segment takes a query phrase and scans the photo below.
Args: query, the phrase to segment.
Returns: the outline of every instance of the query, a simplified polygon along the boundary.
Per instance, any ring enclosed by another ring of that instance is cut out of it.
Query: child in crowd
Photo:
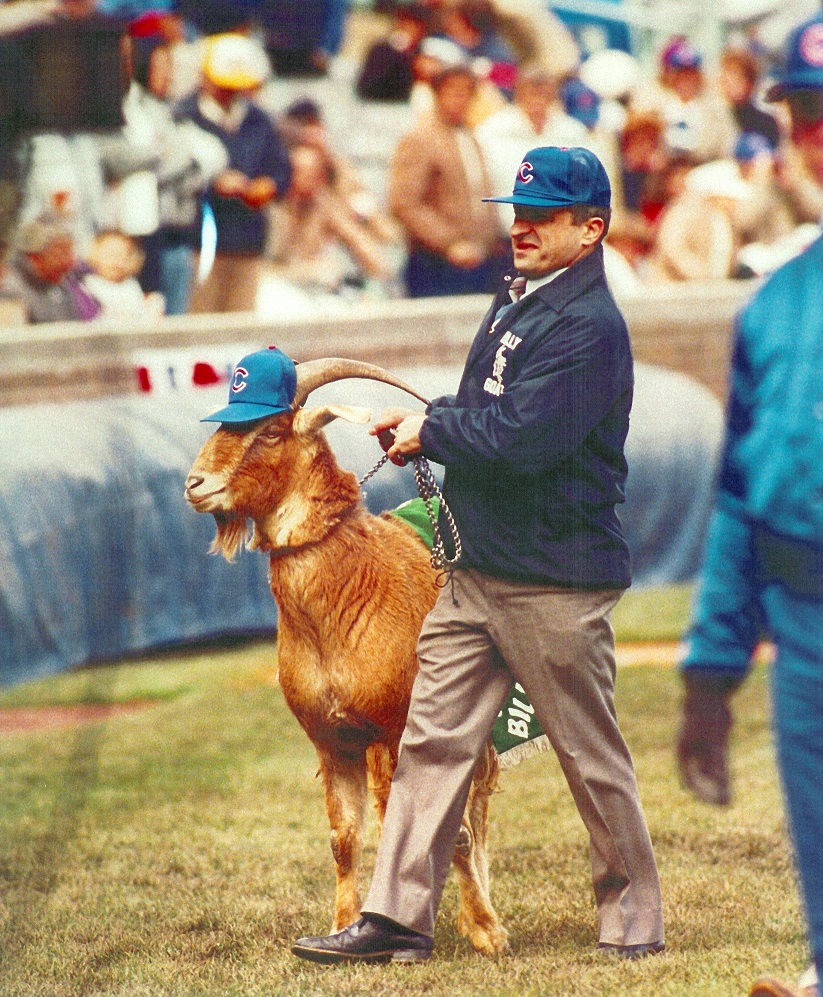
[[[102,318],[137,319],[155,318],[164,314],[164,303],[162,295],[156,292],[144,293],[137,279],[144,262],[144,254],[137,238],[119,230],[107,229],[96,234],[86,257],[88,270],[83,279],[84,287],[102,304]]]

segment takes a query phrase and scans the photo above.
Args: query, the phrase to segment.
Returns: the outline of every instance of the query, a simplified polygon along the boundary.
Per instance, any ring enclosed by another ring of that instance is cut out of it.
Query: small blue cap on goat
[[[229,397],[227,406],[205,417],[201,421],[228,423],[243,423],[257,420],[290,410],[294,401],[297,382],[296,366],[293,360],[275,346],[244,356],[235,367],[229,389]]]

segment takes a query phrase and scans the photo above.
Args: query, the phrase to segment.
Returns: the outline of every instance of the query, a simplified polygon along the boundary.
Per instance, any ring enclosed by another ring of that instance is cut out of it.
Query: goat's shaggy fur
[[[333,417],[356,417],[353,410],[335,406],[285,413],[235,429],[223,425],[206,443],[187,478],[186,497],[196,510],[213,513],[218,529],[212,549],[230,559],[245,545],[269,553],[271,590],[278,606],[279,680],[287,703],[316,748],[323,780],[337,879],[334,931],[351,924],[360,914],[359,868],[368,783],[374,794],[379,821],[383,819],[417,666],[416,643],[423,619],[436,600],[437,588],[428,550],[411,527],[391,515],[373,516],[364,508],[355,476],[339,467],[321,430]],[[489,901],[486,841],[489,796],[497,784],[498,763],[491,745],[478,765],[454,860],[461,892],[459,928],[479,951],[496,954],[506,948],[506,933]]]

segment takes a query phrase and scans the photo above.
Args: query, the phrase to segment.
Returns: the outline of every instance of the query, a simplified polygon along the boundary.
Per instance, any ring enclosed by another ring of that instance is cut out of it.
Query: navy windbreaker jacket
[[[624,454],[633,389],[633,365],[627,326],[606,284],[601,247],[517,303],[496,320],[497,308],[510,301],[505,280],[471,346],[457,394],[434,400],[420,432],[424,455],[446,467],[443,493],[455,517],[463,547],[461,565],[504,579],[577,588],[626,588],[630,583],[629,555],[615,507],[623,501],[627,467]]]

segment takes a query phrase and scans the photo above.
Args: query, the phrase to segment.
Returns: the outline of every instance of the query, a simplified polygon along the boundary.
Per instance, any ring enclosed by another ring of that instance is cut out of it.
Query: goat
[[[213,514],[218,529],[211,549],[231,560],[243,546],[269,554],[271,591],[278,607],[279,682],[287,704],[317,750],[337,876],[333,930],[338,931],[360,917],[359,871],[368,787],[373,791],[378,822],[382,824],[417,667],[416,642],[421,626],[437,595],[436,577],[427,548],[412,528],[389,513],[373,516],[364,507],[355,474],[340,468],[322,429],[336,417],[362,423],[370,421],[369,411],[335,404],[305,410],[307,395],[320,385],[346,377],[368,377],[422,396],[381,368],[351,360],[319,360],[297,364],[297,386],[291,410],[248,423],[223,423],[204,445],[186,481],[186,498],[196,511]],[[498,783],[498,760],[490,742],[477,767],[454,858],[460,891],[458,928],[478,951],[491,955],[507,949],[507,934],[490,902],[486,845],[489,797]]]

